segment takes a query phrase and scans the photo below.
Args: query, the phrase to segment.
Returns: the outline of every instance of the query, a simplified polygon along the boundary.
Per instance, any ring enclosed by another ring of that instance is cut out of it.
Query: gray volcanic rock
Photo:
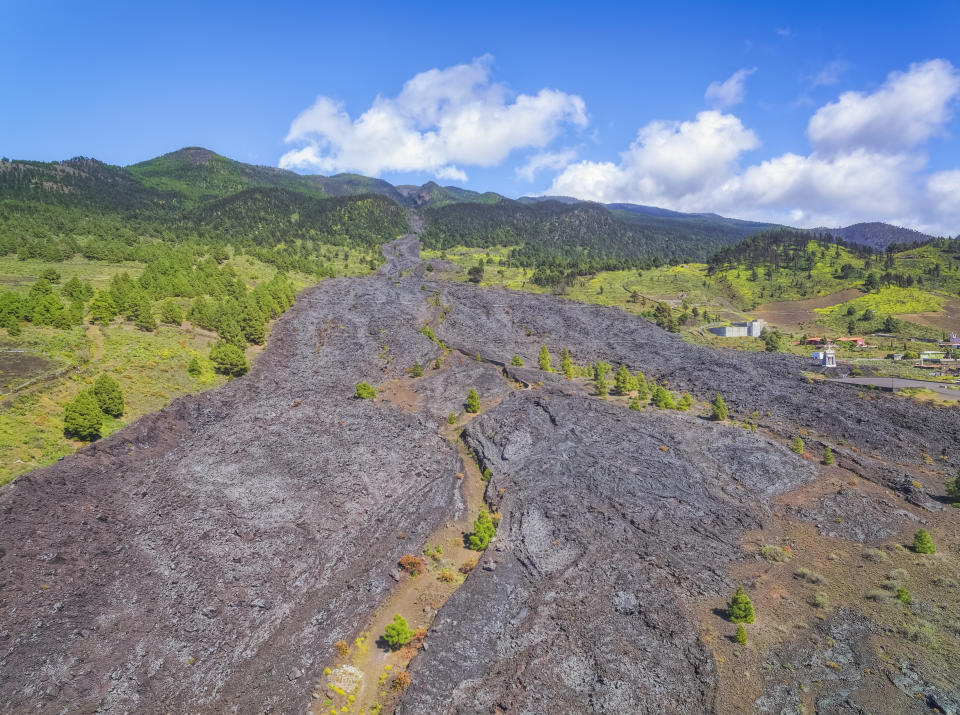
[[[399,713],[482,712],[703,712],[712,708],[715,675],[712,656],[698,641],[698,626],[686,607],[691,598],[729,591],[725,566],[740,557],[739,537],[744,531],[758,528],[769,513],[769,499],[814,477],[811,466],[783,447],[753,433],[719,426],[689,415],[631,411],[590,398],[530,391],[515,393],[465,428],[465,439],[493,475],[487,494],[503,514],[496,541],[486,555],[496,568],[475,570],[442,610],[428,640],[428,649],[411,667],[412,682]]]

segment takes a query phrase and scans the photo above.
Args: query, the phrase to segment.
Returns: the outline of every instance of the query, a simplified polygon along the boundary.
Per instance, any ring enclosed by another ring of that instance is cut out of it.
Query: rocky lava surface
[[[296,712],[308,706],[313,679],[339,638],[350,639],[388,592],[397,557],[421,549],[429,533],[464,508],[455,475],[462,468],[455,449],[439,436],[441,423],[475,386],[486,408],[463,432],[467,443],[492,473],[486,499],[503,514],[497,538],[439,615],[410,671],[414,682],[399,705],[401,712],[702,712],[717,708],[717,665],[698,637],[697,600],[731,591],[730,565],[742,559],[741,537],[770,519],[773,499],[818,477],[818,468],[782,446],[803,426],[812,450],[830,443],[840,466],[886,487],[898,504],[935,511],[940,505],[912,483],[923,454],[957,468],[960,423],[954,413],[882,395],[861,401],[850,387],[803,378],[803,362],[784,355],[720,353],[692,346],[621,310],[434,280],[416,257],[416,239],[410,236],[384,248],[389,264],[374,277],[330,280],[305,291],[276,326],[252,373],[214,392],[183,399],[51,467],[30,473],[0,491],[0,699],[5,710]],[[752,413],[760,432],[714,424],[692,413],[637,412],[587,396],[584,388],[547,372],[506,366],[514,353],[535,366],[539,345],[572,350],[575,362],[622,362],[708,401],[718,389],[741,420]],[[355,382],[383,385],[400,378],[415,361],[425,367],[425,377],[409,383],[410,404],[352,399]],[[851,509],[845,538],[871,539],[876,509]],[[453,351],[438,370],[430,369],[443,350],[420,331],[426,323]],[[797,517],[819,524],[840,505],[810,506]],[[913,524],[907,511],[888,515],[894,531]],[[915,707],[906,694],[891,712]]]

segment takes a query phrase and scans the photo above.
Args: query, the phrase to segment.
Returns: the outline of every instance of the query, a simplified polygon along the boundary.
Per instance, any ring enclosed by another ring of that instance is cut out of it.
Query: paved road
[[[921,388],[936,391],[943,399],[960,400],[960,390],[952,388],[942,383],[936,383],[927,381],[898,378],[868,377],[854,377],[852,378],[838,378],[833,381],[852,384],[865,385],[873,385],[883,388]]]

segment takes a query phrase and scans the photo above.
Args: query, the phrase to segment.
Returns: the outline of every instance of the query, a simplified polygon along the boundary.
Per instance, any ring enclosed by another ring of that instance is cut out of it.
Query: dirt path
[[[477,564],[482,553],[465,548],[465,536],[472,531],[474,521],[484,505],[485,482],[472,455],[459,437],[460,429],[476,416],[464,413],[455,425],[444,424],[440,434],[458,451],[463,470],[449,477],[460,481],[460,494],[465,507],[458,519],[451,519],[429,536],[423,553],[415,547],[410,554],[423,560],[424,572],[414,577],[398,568],[399,581],[387,600],[375,611],[353,644],[341,643],[339,657],[323,671],[313,695],[315,705],[311,711],[316,714],[343,713],[392,712],[402,690],[407,665],[418,650],[438,611],[463,582],[471,569]],[[417,634],[408,646],[392,652],[380,638],[395,615],[401,614]],[[393,402],[407,411],[416,411],[419,401],[396,399],[416,394],[395,379],[387,388],[393,392]]]

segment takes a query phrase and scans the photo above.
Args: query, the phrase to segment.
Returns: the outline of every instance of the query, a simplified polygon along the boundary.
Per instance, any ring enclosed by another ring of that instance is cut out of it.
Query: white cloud
[[[433,173],[438,178],[446,180],[466,182],[469,179],[466,173],[454,165],[448,165],[437,168]]]
[[[843,93],[838,100],[822,107],[813,115],[808,126],[808,135],[813,145],[820,151],[844,151],[854,147],[870,148],[880,151],[895,151],[910,148],[926,140],[942,127],[950,117],[950,105],[960,89],[960,73],[946,60],[938,59],[911,65],[907,72],[893,72],[877,90],[868,94],[852,91]]]
[[[746,92],[745,83],[747,78],[757,70],[757,67],[740,69],[735,72],[726,80],[722,82],[718,81],[711,82],[705,92],[705,99],[707,103],[715,107],[721,108],[733,106],[740,103],[744,100]]]
[[[534,94],[512,94],[506,87],[491,80],[492,57],[486,55],[468,64],[423,72],[408,80],[395,98],[377,97],[369,109],[353,119],[337,101],[322,95],[293,121],[285,141],[299,146],[280,157],[280,167],[325,172],[356,171],[375,176],[387,171],[429,171],[441,178],[465,179],[465,174],[456,164],[487,167],[499,164],[514,150],[545,147],[568,126],[585,127],[588,121],[585,104],[579,96],[545,88]]]
[[[792,33],[790,27],[779,27],[775,29],[775,33],[783,37],[789,37]]]
[[[927,159],[921,144],[943,130],[950,117],[950,105],[960,92],[957,69],[942,59],[913,65],[905,72],[894,72],[873,93],[848,92],[813,113],[808,132],[813,148],[810,154],[787,153],[741,169],[741,155],[759,146],[759,138],[734,115],[715,111],[700,112],[693,122],[652,122],[640,129],[633,145],[615,162],[578,162],[569,166],[556,176],[548,192],[605,202],[629,202],[652,204],[682,211],[710,211],[805,226],[838,226],[861,221],[883,220],[943,235],[960,232],[960,169],[924,175]]]
[[[850,67],[849,63],[843,60],[834,60],[826,64],[816,73],[808,78],[809,85],[812,87],[827,86],[832,86],[838,83],[840,78]]]
[[[533,183],[536,173],[546,170],[559,171],[569,165],[576,157],[577,151],[571,148],[556,152],[542,152],[530,156],[522,166],[515,168],[515,174],[519,178]]]

